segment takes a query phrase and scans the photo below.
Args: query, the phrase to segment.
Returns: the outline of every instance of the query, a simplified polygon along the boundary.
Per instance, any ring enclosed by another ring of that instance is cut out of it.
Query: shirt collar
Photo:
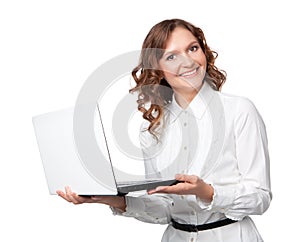
[[[197,118],[197,119],[201,119],[206,111],[209,104],[213,96],[215,91],[214,90],[206,81],[203,81],[203,84],[201,88],[197,94],[186,109],[181,108],[179,105],[176,101],[176,100],[173,93],[173,99],[169,106],[166,108],[170,110],[169,111],[170,115],[169,115],[171,123],[175,121],[183,112],[188,113]]]

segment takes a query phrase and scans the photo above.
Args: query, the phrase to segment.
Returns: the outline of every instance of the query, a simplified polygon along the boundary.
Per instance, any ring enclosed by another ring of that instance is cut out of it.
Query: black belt
[[[171,223],[174,228],[188,232],[195,232],[212,229],[220,227],[231,224],[238,221],[236,221],[228,218],[223,220],[222,220],[206,224],[199,225],[183,224],[177,222],[172,219],[171,218]]]

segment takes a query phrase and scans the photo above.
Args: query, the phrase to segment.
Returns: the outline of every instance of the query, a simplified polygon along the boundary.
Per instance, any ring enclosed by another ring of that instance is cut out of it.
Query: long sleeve
[[[270,178],[269,157],[267,143],[267,137],[264,123],[254,105],[247,99],[241,98],[237,107],[237,112],[234,121],[234,134],[237,165],[240,176],[238,184],[218,184],[218,182],[212,185],[214,188],[214,196],[211,204],[205,204],[198,199],[200,206],[204,209],[216,211],[224,213],[226,217],[236,220],[240,220],[249,215],[263,214],[268,208],[272,198],[270,182]]]
[[[173,201],[169,197],[160,195],[152,195],[150,196],[146,194],[138,197],[126,196],[126,211],[122,213],[116,209],[112,209],[115,215],[120,215],[128,217],[133,217],[141,221],[151,223],[161,224],[165,224],[169,223],[171,219],[170,214],[170,210],[173,205]]]

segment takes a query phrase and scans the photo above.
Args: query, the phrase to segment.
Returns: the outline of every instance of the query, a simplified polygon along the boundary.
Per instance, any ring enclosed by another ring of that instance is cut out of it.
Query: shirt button
[[[185,121],[184,124],[185,128],[187,125],[187,123]]]
[[[187,146],[184,146],[183,149],[186,150],[187,150]]]
[[[190,238],[192,239],[189,241],[193,242],[194,240],[194,238]]]
[[[192,215],[196,215],[195,211],[192,211],[191,213]]]
[[[181,199],[184,199],[184,197],[185,196],[181,195]]]

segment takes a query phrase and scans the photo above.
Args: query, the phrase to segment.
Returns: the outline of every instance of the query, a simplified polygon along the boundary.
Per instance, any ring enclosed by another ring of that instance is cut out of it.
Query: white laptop
[[[74,109],[72,108],[61,110],[36,116],[32,118],[37,141],[50,194],[55,195],[57,190],[63,190],[65,186],[70,186],[73,191],[80,195],[124,195],[130,192],[145,190],[149,190],[159,186],[176,184],[178,181],[171,179],[159,179],[151,180],[147,179],[143,180],[139,179],[135,181],[121,182],[116,181],[116,176],[110,154],[110,149],[107,142],[103,125],[100,113],[99,106],[97,106],[98,110],[95,110],[95,116],[94,125],[95,133],[101,152],[98,153],[92,169],[84,164],[88,163],[81,159],[74,140],[73,121],[73,117]]]

